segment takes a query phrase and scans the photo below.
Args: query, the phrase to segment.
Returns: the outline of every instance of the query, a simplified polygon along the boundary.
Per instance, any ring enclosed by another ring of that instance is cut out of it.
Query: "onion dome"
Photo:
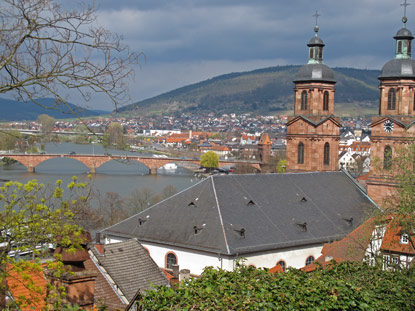
[[[379,79],[398,78],[415,78],[415,62],[411,56],[411,49],[412,41],[414,38],[410,30],[406,29],[406,22],[407,20],[405,16],[403,19],[404,27],[400,29],[394,37],[396,41],[396,50],[394,59],[388,62],[383,66]]]
[[[333,71],[327,66],[323,64],[306,64],[300,68],[295,77],[294,83],[295,82],[317,81],[324,82],[331,82],[335,83],[336,82]]]
[[[333,71],[327,66],[323,64],[323,48],[325,45],[322,39],[318,35],[319,27],[316,25],[314,29],[315,33],[314,37],[311,39],[307,45],[309,48],[309,58],[308,63],[300,68],[295,77],[294,82],[319,81],[320,82],[330,82],[334,83],[336,82]]]

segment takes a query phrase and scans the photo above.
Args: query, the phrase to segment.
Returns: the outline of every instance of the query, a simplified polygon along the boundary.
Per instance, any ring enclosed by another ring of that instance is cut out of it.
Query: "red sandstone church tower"
[[[287,125],[287,171],[333,171],[338,170],[338,161],[340,129],[341,126],[339,118],[334,117],[334,105],[335,81],[333,71],[327,66],[323,64],[323,48],[325,44],[318,36],[318,32],[319,28],[316,23],[315,30],[315,36],[311,39],[307,45],[309,48],[309,58],[308,63],[300,68],[294,81],[295,85],[294,116],[289,117]],[[314,16],[318,17],[318,13]]]
[[[403,28],[399,30],[394,38],[396,41],[396,47],[395,58],[384,65],[379,77],[380,83],[380,97],[379,116],[373,117],[371,127],[371,139],[372,143],[371,150],[371,166],[367,183],[368,189],[368,194],[376,203],[381,205],[387,195],[392,193],[397,185],[393,177],[393,159],[398,148],[402,148],[405,144],[412,143],[415,135],[415,62],[411,57],[411,43],[414,38],[411,33],[406,27],[407,18],[403,17]]]

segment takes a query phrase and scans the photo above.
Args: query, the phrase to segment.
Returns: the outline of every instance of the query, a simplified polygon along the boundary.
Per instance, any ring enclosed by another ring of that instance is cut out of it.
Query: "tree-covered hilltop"
[[[401,271],[385,271],[378,267],[373,267],[360,263],[345,262],[340,264],[336,264],[324,270],[318,269],[312,273],[308,273],[294,269],[290,270],[286,273],[280,273],[272,274],[265,270],[242,266],[238,267],[233,271],[226,271],[221,269],[207,268],[203,273],[201,278],[181,283],[177,288],[161,287],[154,291],[147,292],[140,301],[143,310],[237,310],[382,310],[415,310],[414,296],[415,292],[415,268]]]
[[[250,112],[266,114],[271,113],[284,113],[293,111],[293,93],[295,75],[300,66],[277,66],[246,72],[232,73],[219,76],[197,83],[185,86],[139,102],[120,108],[121,112],[137,110],[138,113],[158,114],[177,112],[204,112],[227,113],[233,112],[238,113]],[[379,83],[377,78],[380,72],[376,70],[368,70],[348,68],[334,68],[335,76],[337,81],[335,98],[336,102],[336,110],[346,114],[360,113],[367,114],[376,113],[379,93],[378,88]]]
[[[96,116],[107,112],[99,110],[91,110],[69,103],[65,105],[61,103],[56,103],[56,100],[51,98],[46,98],[38,99],[36,104],[32,102],[23,102],[10,99],[0,98],[0,108],[2,112],[0,117],[0,121],[9,121],[32,120],[36,120],[39,115],[46,114],[52,117],[59,119],[67,118]]]

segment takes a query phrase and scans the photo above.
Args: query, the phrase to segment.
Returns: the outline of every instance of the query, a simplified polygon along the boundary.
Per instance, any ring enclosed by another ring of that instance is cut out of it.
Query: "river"
[[[164,187],[168,185],[172,185],[179,191],[184,189],[199,181],[191,171],[179,166],[176,170],[168,170],[160,169],[157,175],[149,175],[148,170],[145,166],[135,161],[125,162],[113,160],[104,164],[97,169],[97,173],[93,175],[91,185],[102,194],[109,192],[115,192],[124,197],[128,196],[134,189],[147,187],[155,192],[161,192]],[[27,173],[27,169],[22,165],[18,163],[8,166],[0,166],[0,179],[5,179],[24,183],[30,180],[35,179],[44,184],[54,184],[57,179],[61,179],[65,185],[71,180],[73,176],[77,176],[81,182],[88,180],[88,168],[84,165],[76,160],[68,158],[55,158],[46,161],[38,165],[35,173]],[[79,154],[101,154],[108,153],[116,155],[135,155],[150,156],[150,154],[143,153],[129,152],[109,149],[105,149],[100,145],[94,144],[82,145],[70,143],[49,143],[45,145],[45,152],[54,154],[58,153],[65,154],[72,152]]]

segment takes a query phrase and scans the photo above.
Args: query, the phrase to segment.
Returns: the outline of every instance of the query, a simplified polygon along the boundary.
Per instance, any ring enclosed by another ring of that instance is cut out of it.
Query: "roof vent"
[[[189,203],[188,206],[194,207],[198,207],[197,206],[193,201]]]
[[[307,201],[306,197],[301,197],[303,198],[299,201],[302,202],[307,202]]]
[[[255,205],[255,204],[253,200],[249,200],[249,203],[248,201],[247,206]]]
[[[303,223],[297,223],[298,226],[301,227],[301,228],[303,232],[307,232],[307,223],[305,222]]]
[[[343,218],[343,220],[345,220],[349,225],[350,226],[354,225],[353,224],[353,217],[349,218]]]
[[[204,228],[204,226],[200,226],[196,225],[193,227],[193,231],[194,235],[198,235]]]
[[[138,219],[139,225],[140,226],[142,226],[147,220],[147,218],[140,218]]]
[[[241,228],[238,232],[241,238],[245,238],[245,229],[243,228]]]
[[[243,238],[245,238],[245,231],[247,231],[243,228],[234,228],[232,229],[236,232],[234,233],[237,233],[238,237]]]

